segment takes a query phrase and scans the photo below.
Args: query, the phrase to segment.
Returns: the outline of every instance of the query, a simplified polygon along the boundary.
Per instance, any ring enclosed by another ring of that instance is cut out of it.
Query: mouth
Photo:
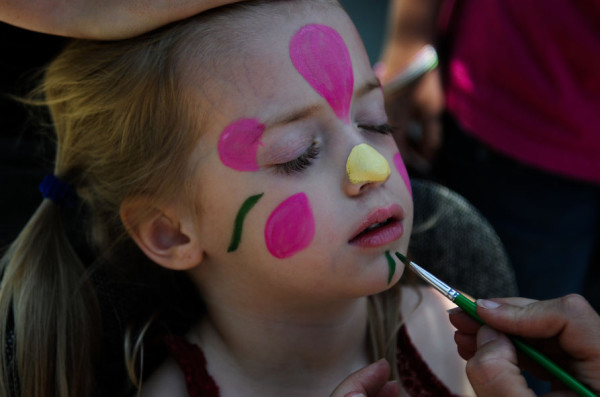
[[[386,208],[380,208],[371,212],[361,224],[348,242],[352,245],[364,247],[379,247],[399,239],[403,235],[404,229],[403,224],[404,212],[401,206],[396,203]]]

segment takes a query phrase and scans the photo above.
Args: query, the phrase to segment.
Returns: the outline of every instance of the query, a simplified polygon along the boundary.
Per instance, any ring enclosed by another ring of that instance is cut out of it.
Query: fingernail
[[[487,326],[482,326],[478,332],[477,335],[477,347],[480,347],[484,345],[497,339],[498,337],[498,332],[491,328]]]
[[[479,306],[486,309],[494,309],[499,307],[501,305],[498,303],[493,301],[482,299],[477,299],[476,303]]]

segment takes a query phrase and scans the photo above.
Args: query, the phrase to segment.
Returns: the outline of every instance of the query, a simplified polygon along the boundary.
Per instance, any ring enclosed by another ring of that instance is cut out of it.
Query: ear
[[[139,247],[151,260],[166,268],[174,270],[188,270],[199,264],[203,258],[203,251],[200,247],[198,237],[195,231],[194,224],[189,216],[182,216],[181,212],[177,207],[168,205],[158,208],[149,204],[149,200],[142,198],[130,198],[123,202],[120,209],[120,216],[128,232]]]

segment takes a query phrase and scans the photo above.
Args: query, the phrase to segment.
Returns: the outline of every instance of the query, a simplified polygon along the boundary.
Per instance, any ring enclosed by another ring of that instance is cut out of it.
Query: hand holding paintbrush
[[[479,395],[492,396],[523,395],[525,384],[520,372],[524,366],[532,373],[541,378],[551,379],[534,365],[519,364],[514,346],[503,333],[538,341],[535,345],[540,351],[548,352],[558,365],[567,370],[581,382],[589,386],[591,390],[600,391],[600,318],[582,297],[574,295],[547,301],[537,301],[521,298],[496,299],[492,301],[477,301],[477,314],[488,326],[483,327],[460,309],[450,312],[450,321],[458,330],[455,336],[459,354],[468,361],[467,372],[470,382]],[[552,382],[553,390],[569,390],[560,382]]]
[[[398,258],[433,287],[465,311],[450,313],[453,323],[459,330],[455,338],[461,356],[467,360],[467,375],[477,395],[492,396],[521,396],[534,395],[521,376],[515,346],[550,374],[554,389],[572,390],[579,396],[594,397],[600,390],[600,317],[582,297],[574,295],[547,301],[535,301],[522,298],[509,298],[492,301],[480,300],[475,303],[399,253],[395,253]],[[562,367],[526,343],[521,338],[535,339],[545,344],[548,351],[552,351]],[[509,339],[495,330],[511,335]],[[577,375],[577,380],[570,373]]]

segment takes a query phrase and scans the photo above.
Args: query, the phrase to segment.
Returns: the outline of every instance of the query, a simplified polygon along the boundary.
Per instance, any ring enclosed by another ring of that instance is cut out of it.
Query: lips
[[[396,203],[388,207],[379,208],[371,212],[360,225],[349,241],[351,245],[369,248],[382,246],[398,239],[403,235],[404,229],[403,224],[404,212],[401,206]]]

